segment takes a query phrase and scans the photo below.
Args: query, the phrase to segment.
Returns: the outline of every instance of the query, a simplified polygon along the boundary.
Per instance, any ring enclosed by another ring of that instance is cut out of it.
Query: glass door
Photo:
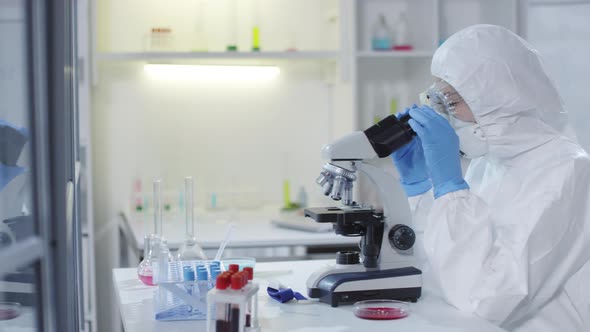
[[[75,2],[71,0],[48,2],[37,0],[0,0],[0,331],[83,331],[82,284],[80,247],[81,235],[79,224],[77,169],[76,163],[78,159],[77,118],[75,72],[73,64],[75,57]]]
[[[18,328],[31,331],[44,330],[44,324],[49,322],[43,311],[43,269],[48,266],[44,257],[45,248],[47,244],[42,234],[42,221],[34,193],[36,189],[36,171],[38,164],[44,162],[35,158],[35,142],[36,134],[32,80],[33,75],[31,65],[32,55],[30,43],[32,20],[27,2],[15,0],[2,0],[0,6],[0,206],[0,330],[7,331]]]

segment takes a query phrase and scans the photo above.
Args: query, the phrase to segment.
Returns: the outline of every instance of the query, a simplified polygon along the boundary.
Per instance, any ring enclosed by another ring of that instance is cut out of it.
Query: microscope
[[[414,266],[415,262],[413,252],[416,236],[411,226],[411,215],[406,196],[396,178],[382,169],[366,162],[376,157],[384,158],[411,141],[415,134],[407,122],[411,116],[406,115],[398,119],[395,115],[391,115],[365,130],[351,133],[322,148],[322,157],[328,160],[316,181],[322,188],[326,196],[342,203],[341,207],[309,208],[304,210],[305,215],[320,223],[332,223],[336,234],[362,237],[359,246],[360,251],[342,251],[337,253],[336,264],[330,264],[313,273],[307,280],[308,295],[334,307],[340,304],[350,304],[358,301],[374,299],[392,299],[416,302],[421,295],[422,272]],[[383,204],[382,211],[356,203],[353,199],[353,184],[357,177],[358,172],[363,172],[377,188]]]

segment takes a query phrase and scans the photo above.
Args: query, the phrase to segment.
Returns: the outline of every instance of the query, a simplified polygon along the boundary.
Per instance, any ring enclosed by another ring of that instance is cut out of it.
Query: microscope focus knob
[[[415,233],[411,227],[401,224],[393,226],[388,235],[390,243],[392,246],[400,250],[408,250],[412,248],[415,243],[416,239]]]

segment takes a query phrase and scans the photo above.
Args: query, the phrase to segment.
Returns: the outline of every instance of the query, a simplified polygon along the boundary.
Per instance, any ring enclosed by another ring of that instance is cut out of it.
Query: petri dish
[[[9,302],[0,302],[0,321],[13,319],[18,317],[21,313],[21,306],[19,303]]]
[[[407,302],[391,300],[368,300],[354,303],[353,311],[356,316],[362,319],[375,320],[393,320],[405,318],[410,314],[409,305]]]

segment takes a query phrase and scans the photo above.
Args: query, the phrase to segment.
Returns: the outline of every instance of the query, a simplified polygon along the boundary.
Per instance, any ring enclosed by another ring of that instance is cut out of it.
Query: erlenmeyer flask
[[[144,237],[144,258],[140,263],[137,271],[139,280],[145,284],[150,286],[154,286],[153,273],[153,265],[157,258],[157,249],[159,246],[159,238],[156,234],[152,234]]]
[[[157,284],[158,275],[156,275],[156,271],[154,270],[155,264],[162,255],[162,251],[165,251],[165,255],[168,256],[168,261],[174,261],[175,257],[171,255],[166,242],[162,235],[162,216],[161,193],[161,188],[162,182],[159,178],[153,181],[154,197],[153,196],[154,225],[153,233],[144,237],[144,258],[138,267],[138,277],[144,284],[152,286]]]
[[[193,208],[194,204],[194,199],[193,192],[194,182],[192,177],[185,177],[185,240],[178,251],[177,256],[178,260],[182,261],[193,260],[205,260],[207,259],[206,255],[194,236],[194,212]]]

